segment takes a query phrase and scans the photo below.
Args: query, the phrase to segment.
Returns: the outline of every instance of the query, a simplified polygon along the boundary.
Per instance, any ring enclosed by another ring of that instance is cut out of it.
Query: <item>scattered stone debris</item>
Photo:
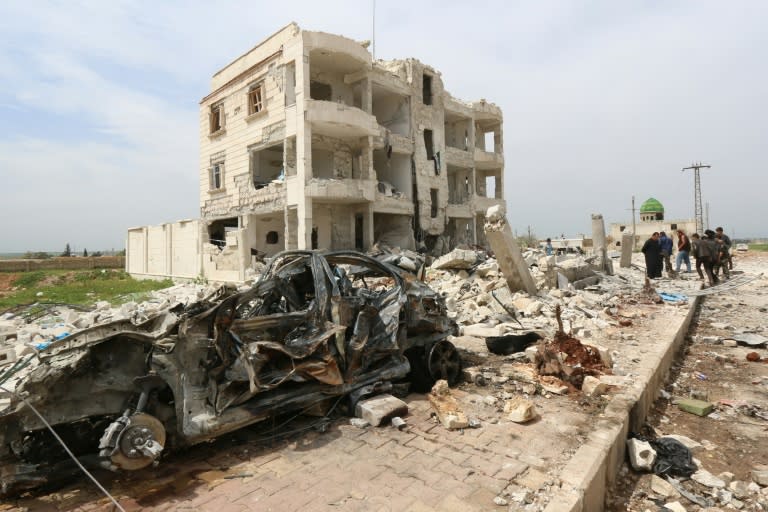
[[[537,418],[537,412],[535,406],[531,401],[519,396],[517,396],[507,401],[504,406],[504,410],[507,419],[516,423],[526,423]]]

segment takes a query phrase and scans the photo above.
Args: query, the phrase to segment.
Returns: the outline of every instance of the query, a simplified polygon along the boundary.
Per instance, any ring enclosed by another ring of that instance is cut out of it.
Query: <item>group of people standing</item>
[[[672,238],[667,236],[665,232],[654,232],[644,244],[641,250],[645,256],[647,277],[652,278],[662,278],[662,269],[666,270],[669,276],[673,277],[680,273],[682,263],[686,264],[687,272],[691,273],[690,253],[695,257],[697,274],[702,280],[706,276],[710,286],[719,283],[719,275],[721,268],[726,279],[730,278],[730,271],[733,267],[730,249],[732,244],[730,239],[724,232],[721,226],[714,231],[707,229],[702,237],[697,233],[692,234],[690,238],[681,230],[677,230],[677,253],[675,269],[673,271],[671,260],[674,244]]]

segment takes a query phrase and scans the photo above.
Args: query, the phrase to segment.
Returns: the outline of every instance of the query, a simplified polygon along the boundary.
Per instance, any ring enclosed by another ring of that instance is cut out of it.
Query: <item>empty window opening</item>
[[[670,227],[672,231],[676,231],[677,229],[677,224],[671,224]]]
[[[226,246],[226,232],[236,231],[239,228],[238,217],[223,219],[212,222],[208,225],[209,243],[222,248]]]
[[[363,214],[355,214],[355,234],[354,232],[355,239],[355,248],[362,251],[364,248],[363,222]]]
[[[332,88],[330,84],[314,81],[310,81],[310,95],[311,99],[317,100],[330,101],[332,100]]]
[[[272,245],[277,244],[279,240],[279,236],[277,231],[269,231],[266,235],[266,244]]]
[[[430,213],[431,218],[437,218],[438,214],[438,189],[430,189],[431,210]]]
[[[224,183],[224,152],[219,152],[211,156],[210,160],[209,175],[209,190],[219,190],[223,189]]]
[[[433,135],[433,131],[429,129],[424,129],[424,143],[425,145],[427,158],[430,160],[434,160],[434,148]]]
[[[256,190],[265,187],[275,180],[283,180],[285,175],[284,169],[283,152],[283,145],[279,144],[268,148],[254,149],[249,148],[249,166],[253,185]]]
[[[318,249],[318,229],[315,225],[312,229],[311,234],[311,248],[314,250]]]
[[[250,115],[258,113],[263,111],[264,105],[263,99],[264,95],[264,88],[263,83],[251,86],[248,93],[248,114]]]
[[[623,232],[626,228],[627,227],[622,225],[619,229],[620,229],[620,232]]]
[[[484,132],[484,150],[487,152],[495,152],[495,136],[494,132]]]
[[[423,76],[422,90],[423,96],[423,103],[426,105],[432,105],[433,96],[432,93],[432,76],[425,73]]]
[[[223,129],[225,125],[225,119],[224,106],[223,102],[221,102],[216,104],[212,105],[209,113],[209,130],[210,134],[216,133]]]
[[[485,179],[485,187],[486,197],[491,198],[496,197],[496,176],[487,176]]]

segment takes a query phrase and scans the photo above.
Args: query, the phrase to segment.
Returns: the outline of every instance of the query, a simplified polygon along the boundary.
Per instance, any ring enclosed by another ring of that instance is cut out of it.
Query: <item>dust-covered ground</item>
[[[758,342],[766,335],[767,279],[768,253],[736,254],[732,281],[726,281],[712,289],[722,291],[705,296],[690,330],[686,347],[672,371],[663,396],[658,399],[649,415],[645,435],[655,437],[673,434],[686,436],[698,444],[692,450],[699,469],[710,473],[714,478],[704,484],[691,480],[680,482],[684,489],[694,495],[692,501],[658,480],[650,473],[635,472],[625,463],[616,487],[608,498],[608,511],[703,510],[768,510],[768,488],[753,483],[753,472],[768,469],[760,466],[768,463],[768,357],[765,344],[747,345],[743,340]],[[687,397],[701,399],[716,405],[713,413],[702,417],[680,410],[677,404],[678,399]],[[729,283],[751,279],[747,283],[733,289]],[[676,501],[682,508],[665,508]]]

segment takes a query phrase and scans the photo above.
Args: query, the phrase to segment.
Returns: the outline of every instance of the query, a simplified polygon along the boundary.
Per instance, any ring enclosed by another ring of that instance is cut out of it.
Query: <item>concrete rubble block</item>
[[[596,345],[588,345],[592,347],[599,353],[601,360],[606,368],[613,368],[613,360],[610,349],[600,345]]]
[[[488,384],[483,371],[481,367],[467,367],[462,369],[462,377],[465,382],[472,383],[479,386],[484,386]]]
[[[520,382],[537,383],[538,381],[538,373],[535,368],[527,364],[517,363],[511,364],[504,364],[500,366],[499,371],[501,375]]]
[[[651,475],[650,487],[653,492],[660,495],[664,497],[676,497],[680,496],[679,492],[668,482],[662,478],[656,475]]]
[[[448,385],[447,381],[440,379],[433,387],[431,391],[427,396],[430,403],[435,411],[438,419],[445,428],[451,430],[465,428],[469,427],[469,421],[466,415],[460,408]]]
[[[735,497],[739,499],[744,499],[749,497],[751,493],[747,483],[739,480],[734,480],[736,481],[731,481],[728,485],[728,490],[732,492]]]
[[[524,352],[529,362],[534,363],[536,362],[536,354],[538,353],[538,349],[537,346],[533,345],[528,347],[527,347]]]
[[[699,469],[697,472],[691,475],[691,479],[696,482],[707,487],[718,489],[722,489],[725,488],[726,484],[723,480],[713,475],[709,472],[703,469]]]
[[[678,501],[673,501],[675,502],[666,503],[663,508],[666,510],[673,512],[685,512],[688,510]]]
[[[768,487],[768,466],[760,466],[762,467],[752,469],[751,473],[751,477],[754,482],[763,487]]]
[[[453,251],[438,258],[432,263],[431,268],[434,269],[468,269],[475,265],[477,261],[477,254],[475,251],[460,249],[454,249]]]
[[[373,426],[378,426],[396,416],[405,416],[408,412],[408,406],[405,402],[391,395],[385,394],[359,401],[356,406],[355,413],[358,418],[361,418]]]
[[[498,264],[510,290],[523,290],[532,295],[538,292],[532,276],[510,227],[504,218],[494,221],[487,217],[484,229],[487,241],[496,256]]]
[[[547,392],[559,395],[563,395],[567,394],[570,388],[561,380],[556,377],[552,376],[541,376],[539,379],[539,383],[542,389]]]
[[[17,359],[17,352],[14,346],[2,346],[0,349],[0,367],[14,363]]]
[[[714,410],[714,405],[711,403],[696,399],[690,398],[683,398],[678,401],[678,408],[684,411],[700,416],[706,416]]]
[[[534,419],[538,416],[535,406],[531,401],[519,396],[506,401],[504,407],[504,411],[507,415],[507,419],[516,423],[525,423]]]
[[[476,274],[480,277],[484,278],[488,276],[492,273],[498,273],[499,267],[495,260],[489,260],[484,263],[479,265],[476,269]]]
[[[486,220],[490,222],[501,222],[505,221],[505,217],[506,213],[503,205],[493,205],[487,209],[486,214]]]
[[[606,393],[608,389],[608,385],[602,382],[598,378],[591,376],[585,376],[582,386],[582,390],[586,395],[591,396],[598,396],[602,395]]]
[[[543,303],[539,301],[533,301],[525,308],[524,313],[526,317],[530,317],[538,315],[544,307]]]
[[[655,461],[657,453],[648,442],[632,438],[627,440],[627,449],[632,467],[637,471],[652,471],[653,464]]]
[[[502,335],[501,329],[497,327],[492,327],[485,324],[475,324],[464,326],[461,330],[463,336],[467,336],[483,338],[487,337],[500,336]]]

